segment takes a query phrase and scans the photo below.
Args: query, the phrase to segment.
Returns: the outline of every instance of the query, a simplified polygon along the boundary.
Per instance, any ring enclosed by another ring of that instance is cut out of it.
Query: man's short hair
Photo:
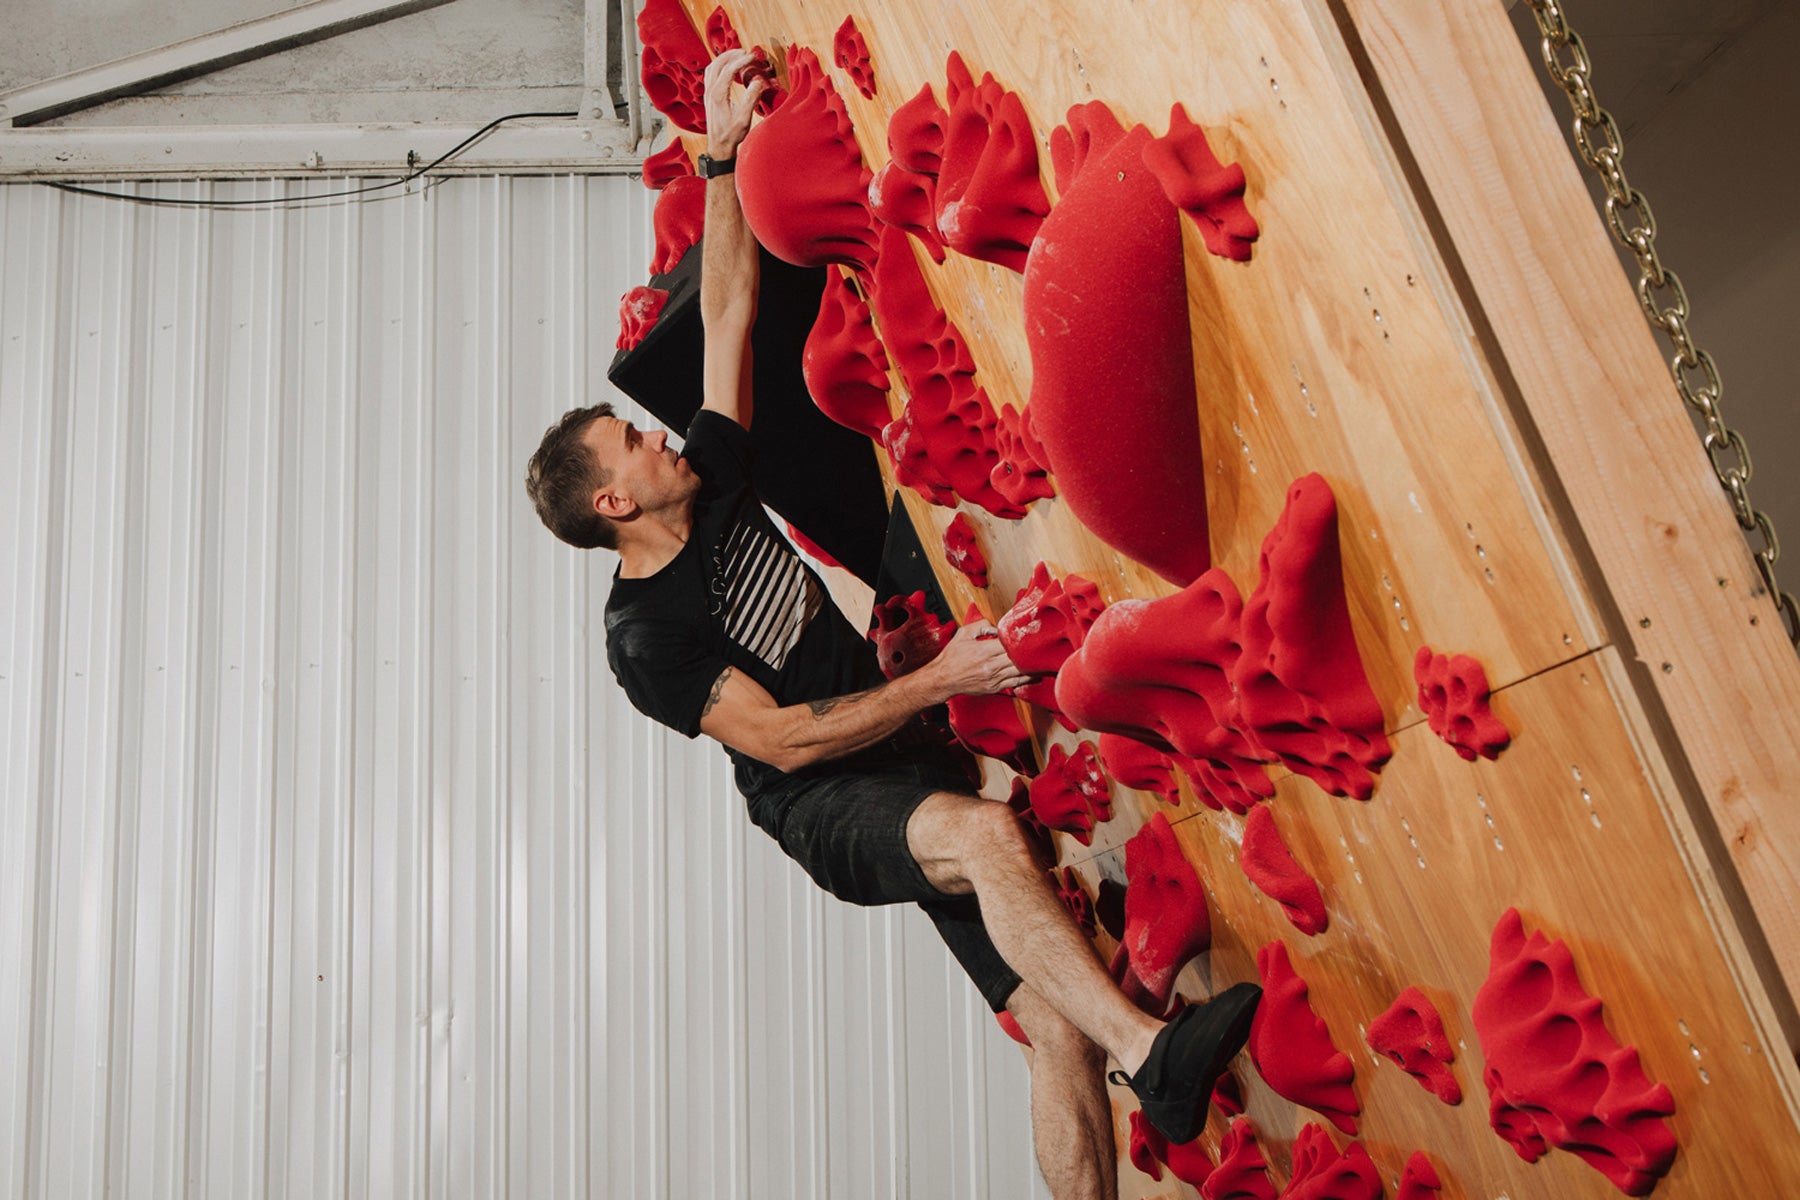
[[[557,538],[577,548],[617,548],[617,528],[593,508],[593,494],[611,479],[581,437],[595,419],[615,416],[611,403],[600,404],[571,410],[547,430],[527,469],[526,490],[541,520]]]

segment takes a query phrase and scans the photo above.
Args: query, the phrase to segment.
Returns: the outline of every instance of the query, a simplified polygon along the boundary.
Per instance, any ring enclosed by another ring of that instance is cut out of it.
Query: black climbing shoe
[[[1204,1127],[1208,1103],[1216,1081],[1246,1042],[1262,991],[1258,985],[1246,982],[1234,985],[1204,1005],[1185,1008],[1157,1034],[1145,1062],[1134,1077],[1115,1070],[1111,1075],[1113,1082],[1128,1085],[1138,1097],[1145,1117],[1170,1143],[1181,1144],[1194,1140]]]

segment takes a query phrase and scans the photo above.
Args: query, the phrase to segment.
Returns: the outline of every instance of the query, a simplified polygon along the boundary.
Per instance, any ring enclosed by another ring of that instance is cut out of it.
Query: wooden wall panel
[[[1649,1075],[1675,1090],[1681,1155],[1659,1196],[1751,1195],[1800,1176],[1800,1083],[1780,1021],[1793,1007],[1776,971],[1757,972],[1759,943],[1704,813],[1688,805],[1686,767],[1658,738],[1618,631],[1610,578],[1588,556],[1587,535],[1515,412],[1516,371],[1468,307],[1467,268],[1438,237],[1436,208],[1393,148],[1339,24],[1344,8],[1312,0],[1011,6],[871,1],[854,12],[869,45],[880,92],[866,101],[834,70],[870,167],[885,163],[887,116],[929,81],[943,98],[944,58],[950,49],[1020,93],[1042,143],[1070,105],[1095,98],[1162,133],[1178,99],[1225,162],[1241,162],[1262,236],[1248,265],[1214,258],[1182,223],[1213,555],[1247,595],[1256,583],[1256,556],[1294,477],[1320,471],[1338,496],[1346,588],[1355,635],[1397,752],[1368,804],[1329,798],[1304,779],[1281,777],[1274,811],[1292,849],[1324,884],[1334,925],[1319,939],[1302,939],[1244,879],[1234,860],[1242,819],[1181,805],[1179,830],[1215,896],[1215,950],[1183,978],[1190,997],[1254,974],[1253,950],[1274,936],[1288,941],[1340,1046],[1357,1059],[1367,1145],[1391,1179],[1410,1150],[1427,1149],[1447,1175],[1449,1196],[1600,1197],[1616,1193],[1598,1173],[1563,1152],[1527,1167],[1489,1129],[1469,1005],[1486,972],[1489,933],[1505,908],[1519,906],[1531,927],[1567,941],[1619,1040],[1640,1046]],[[954,607],[1002,613],[1037,561],[1096,580],[1107,600],[1168,594],[1169,585],[1103,546],[1055,499],[1015,523],[970,511],[991,564],[992,586],[980,594],[940,561],[936,566]],[[1032,386],[1016,273],[954,255],[941,268],[920,257],[937,299],[965,334],[990,397],[1006,407],[1024,404]],[[1427,731],[1414,700],[1411,661],[1420,644],[1481,658],[1516,741],[1497,763],[1469,766]],[[1361,1028],[1410,983],[1433,995],[1462,1046],[1457,1072],[1468,1099],[1448,1110],[1361,1045]],[[786,0],[743,0],[728,9],[746,43],[811,45],[825,62],[843,12]],[[1087,850],[1062,838],[1063,861],[1122,877],[1120,847],[1155,807],[1149,798],[1125,792]],[[1252,1111],[1284,1173],[1287,1140],[1307,1117],[1256,1085]],[[952,515],[909,494],[908,505],[928,547]],[[1125,415],[1091,397],[1096,439]],[[1534,304],[1529,286],[1485,294],[1484,303]],[[1439,145],[1435,169],[1452,178],[1457,150]],[[1175,1195],[1133,1180],[1127,1194]],[[1458,185],[1479,192],[1488,179],[1477,173]],[[1563,286],[1617,286],[1597,277]]]

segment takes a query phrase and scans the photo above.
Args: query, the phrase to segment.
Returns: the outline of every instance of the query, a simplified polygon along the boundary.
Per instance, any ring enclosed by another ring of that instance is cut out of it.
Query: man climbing
[[[701,297],[705,344],[702,403],[678,456],[662,432],[641,432],[604,405],[572,410],[547,432],[528,469],[527,489],[544,524],[570,545],[613,548],[620,558],[606,609],[607,660],[637,709],[688,737],[704,733],[725,744],[751,817],[828,892],[857,904],[918,902],[995,1012],[1010,1011],[1034,1047],[1031,1102],[1037,1161],[1057,1197],[1112,1197],[1116,1189],[1116,1154],[1103,1072],[1107,1055],[1124,1068],[1149,1120],[1173,1142],[1197,1136],[1214,1082],[1246,1039],[1260,990],[1246,982],[1164,1024],[1141,1011],[1120,992],[1057,898],[1008,806],[970,794],[966,757],[931,734],[919,714],[959,694],[991,694],[1025,682],[986,621],[962,626],[934,661],[884,683],[871,645],[838,611],[811,570],[786,546],[752,489],[747,428],[752,417],[750,336],[756,309],[759,251],[740,208],[731,171],[764,82],[755,78],[732,100],[733,79],[751,60],[750,51],[730,50],[713,59],[704,76],[708,147],[699,165],[707,187]]]

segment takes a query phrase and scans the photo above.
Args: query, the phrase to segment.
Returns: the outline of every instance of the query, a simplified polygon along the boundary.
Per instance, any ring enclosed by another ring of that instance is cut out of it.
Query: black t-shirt
[[[794,553],[768,516],[752,488],[749,434],[729,417],[702,409],[691,422],[682,454],[701,478],[689,540],[673,560],[647,579],[614,578],[604,614],[608,665],[637,710],[691,738],[699,732],[701,713],[713,684],[728,666],[744,672],[784,706],[861,691],[883,682],[872,644],[851,625],[831,601],[816,574]],[[729,748],[739,789],[750,798],[783,786],[791,777],[772,766]],[[844,769],[847,758],[806,771]]]

